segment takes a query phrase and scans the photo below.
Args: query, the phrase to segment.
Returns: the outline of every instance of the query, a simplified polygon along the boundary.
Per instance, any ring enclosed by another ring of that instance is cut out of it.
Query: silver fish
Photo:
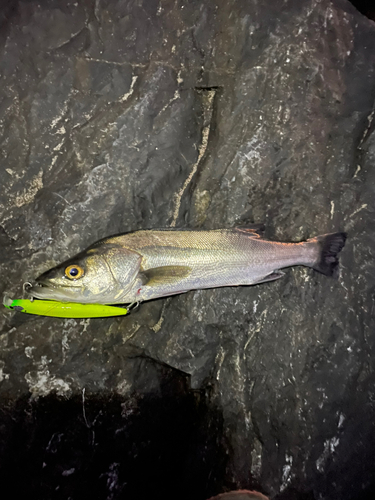
[[[264,227],[259,224],[231,229],[205,230],[142,230],[103,239],[69,260],[39,276],[35,284],[27,286],[27,291],[35,298],[86,303],[113,304],[130,304],[186,292],[190,290],[230,286],[259,284],[281,278],[284,274],[279,269],[297,265],[307,266],[327,275],[334,274],[338,266],[338,254],[345,244],[346,233],[336,233],[319,236],[300,243],[283,243],[265,240],[262,236]]]

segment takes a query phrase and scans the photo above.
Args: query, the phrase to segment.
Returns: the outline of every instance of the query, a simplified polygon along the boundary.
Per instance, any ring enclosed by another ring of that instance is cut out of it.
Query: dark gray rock
[[[336,282],[307,269],[290,269],[282,280],[258,286],[199,291],[143,304],[128,317],[92,320],[52,319],[1,312],[0,371],[2,458],[16,451],[3,468],[9,479],[16,470],[29,479],[30,492],[39,498],[63,497],[81,498],[81,481],[111,500],[136,493],[125,470],[136,466],[140,478],[154,463],[166,498],[176,498],[169,485],[196,483],[194,488],[182,490],[181,498],[206,498],[227,489],[256,488],[277,499],[336,499],[373,498],[375,487],[375,421],[374,252],[375,136],[374,129],[375,25],[344,0],[191,2],[88,0],[84,2],[53,1],[4,3],[0,33],[1,119],[0,262],[2,291],[20,297],[23,283],[105,236],[134,229],[172,226],[215,228],[250,222],[265,222],[267,238],[297,241],[320,233],[347,230],[349,238],[342,255],[341,276]],[[137,431],[122,441],[116,431],[134,424]],[[164,435],[174,420],[177,427],[162,443],[154,436]],[[170,443],[182,441],[179,463]],[[179,464],[179,475],[165,474],[170,463]],[[83,417],[82,401],[85,396],[93,414]],[[107,457],[102,462],[88,459],[96,450]],[[169,420],[161,409],[175,399]],[[155,411],[160,425],[147,435]],[[122,408],[141,408],[135,416]],[[93,419],[100,438],[93,440]],[[132,462],[145,449],[147,458]],[[77,449],[77,454],[66,454],[67,447]],[[121,452],[110,452],[116,442]],[[159,444],[160,460],[153,454]]]

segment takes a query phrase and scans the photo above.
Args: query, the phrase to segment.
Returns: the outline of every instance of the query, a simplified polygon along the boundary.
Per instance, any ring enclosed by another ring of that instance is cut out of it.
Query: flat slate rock
[[[165,227],[218,228],[257,222],[266,223],[266,238],[282,241],[297,241],[339,229],[349,233],[338,281],[304,268],[291,268],[281,280],[269,284],[198,291],[143,304],[127,317],[89,320],[43,318],[0,311],[0,471],[14,492],[33,498],[147,498],[156,490],[165,498],[202,499],[238,488],[256,489],[275,499],[373,499],[375,491],[375,322],[374,289],[375,134],[374,129],[375,25],[345,0],[188,2],[103,0],[93,1],[43,0],[39,2],[4,2],[0,18],[0,129],[1,133],[0,246],[1,290],[20,299],[23,283],[105,236],[135,229]]]

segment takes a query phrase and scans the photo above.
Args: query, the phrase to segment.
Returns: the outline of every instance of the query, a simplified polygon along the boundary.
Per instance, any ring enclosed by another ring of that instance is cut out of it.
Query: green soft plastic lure
[[[85,304],[69,302],[61,302],[49,300],[41,300],[37,299],[32,301],[28,300],[20,299],[13,300],[5,297],[3,302],[4,306],[9,309],[25,313],[46,316],[65,318],[86,318],[107,317],[125,315],[129,312],[127,309],[122,307],[97,304]]]

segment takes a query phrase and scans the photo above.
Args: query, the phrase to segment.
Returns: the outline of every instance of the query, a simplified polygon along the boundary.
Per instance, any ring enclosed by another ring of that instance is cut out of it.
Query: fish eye
[[[70,279],[73,280],[75,280],[81,278],[84,274],[84,269],[81,267],[77,265],[69,265],[65,270],[65,276]]]

